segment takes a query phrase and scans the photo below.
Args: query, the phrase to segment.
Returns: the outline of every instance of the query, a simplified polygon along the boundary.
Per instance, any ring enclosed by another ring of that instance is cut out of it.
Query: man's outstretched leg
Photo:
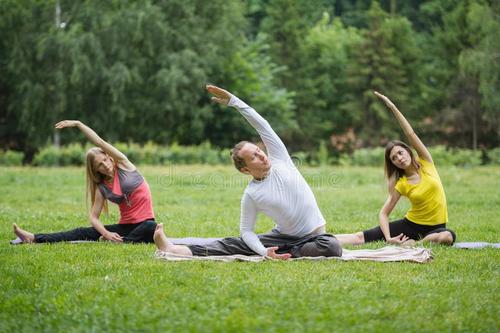
[[[194,256],[190,249],[186,246],[182,245],[175,245],[168,240],[163,230],[163,224],[161,223],[156,226],[156,228],[153,237],[155,243],[158,249],[162,251],[169,252],[175,254],[189,256]]]

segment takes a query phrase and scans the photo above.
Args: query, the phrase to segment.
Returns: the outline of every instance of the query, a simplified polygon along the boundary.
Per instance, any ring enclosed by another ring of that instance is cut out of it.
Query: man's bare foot
[[[156,228],[153,237],[155,243],[158,249],[162,251],[168,252],[179,255],[188,256],[193,256],[193,254],[190,249],[190,248],[184,245],[175,245],[168,240],[164,232],[162,222],[156,226]]]
[[[157,224],[153,237],[155,243],[158,249],[162,251],[168,251],[170,247],[170,244],[163,230],[163,224],[162,223],[158,224]]]
[[[34,243],[35,239],[34,234],[33,234],[22,229],[14,223],[13,226],[14,233],[21,239],[23,243]]]

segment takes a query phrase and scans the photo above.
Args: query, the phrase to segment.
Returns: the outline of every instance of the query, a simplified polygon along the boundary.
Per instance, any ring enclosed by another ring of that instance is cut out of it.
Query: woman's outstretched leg
[[[342,245],[360,245],[365,243],[365,238],[363,232],[356,232],[358,233],[350,234],[342,234],[334,235],[340,243]]]
[[[154,241],[156,245],[159,250],[176,254],[188,256],[194,256],[190,249],[186,246],[182,245],[175,245],[168,240],[164,232],[162,222],[156,226],[156,228],[153,237]]]
[[[13,226],[13,228],[15,235],[21,239],[23,243],[33,243],[35,240],[35,238],[34,234],[29,232],[22,229],[14,223]]]

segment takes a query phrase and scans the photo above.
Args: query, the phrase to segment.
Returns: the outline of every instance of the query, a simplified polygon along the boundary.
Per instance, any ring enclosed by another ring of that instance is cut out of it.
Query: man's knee
[[[342,247],[340,243],[336,238],[332,237],[332,238],[328,243],[327,250],[325,256],[330,257],[341,257],[342,255]]]
[[[300,250],[300,255],[306,257],[317,257],[321,256],[330,257],[340,257],[342,254],[342,248],[340,243],[335,237],[331,236],[323,237],[319,235],[319,238],[312,242],[307,243],[302,246]]]

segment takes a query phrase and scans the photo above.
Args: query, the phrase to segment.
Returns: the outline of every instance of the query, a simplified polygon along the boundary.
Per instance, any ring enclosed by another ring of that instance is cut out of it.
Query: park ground
[[[499,288],[500,284],[500,249],[466,250],[432,245],[434,260],[428,264],[324,261],[241,263],[197,262],[166,262],[154,258],[154,244],[139,245],[103,243],[32,245],[11,246],[8,241],[13,238],[12,222],[34,232],[60,231],[86,225],[84,168],[20,168],[0,168],[0,332],[335,332],[498,332],[500,328]],[[238,234],[240,198],[248,179],[229,166],[174,166],[152,167],[140,167],[152,190],[157,221],[164,223],[170,237],[218,237]],[[381,168],[343,167],[303,168],[302,171],[312,188],[327,222],[327,231],[331,233],[355,232],[377,225],[377,214],[387,195]],[[449,224],[461,242],[472,241],[500,242],[500,167],[439,168],[448,198]],[[257,224],[257,232],[265,232],[273,226],[269,219],[261,217]],[[403,200],[391,215],[395,219],[401,217],[410,206]],[[109,216],[101,218],[105,224],[116,223],[118,216],[116,207],[112,207]],[[379,248],[383,243],[374,243],[364,247]]]

